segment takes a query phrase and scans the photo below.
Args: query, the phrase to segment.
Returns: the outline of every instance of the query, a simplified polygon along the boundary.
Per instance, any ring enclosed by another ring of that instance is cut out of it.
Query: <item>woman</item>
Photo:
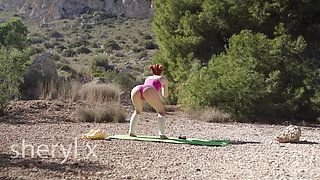
[[[136,128],[141,114],[143,110],[143,101],[145,100],[155,109],[158,114],[158,126],[160,139],[168,139],[165,133],[165,110],[161,100],[159,94],[166,99],[168,96],[168,81],[165,77],[161,76],[164,68],[162,65],[157,64],[151,65],[149,67],[153,75],[146,78],[144,85],[139,85],[133,88],[131,92],[131,97],[135,110],[131,117],[130,124],[129,136],[136,137]],[[157,93],[160,92],[162,93]]]

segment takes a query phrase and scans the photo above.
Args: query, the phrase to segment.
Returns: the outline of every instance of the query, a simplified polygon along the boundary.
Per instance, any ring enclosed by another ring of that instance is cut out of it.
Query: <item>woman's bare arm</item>
[[[168,88],[169,84],[168,80],[164,77],[161,77],[160,81],[161,81],[163,87],[162,87],[161,91],[161,95],[165,98],[169,97],[168,96]]]

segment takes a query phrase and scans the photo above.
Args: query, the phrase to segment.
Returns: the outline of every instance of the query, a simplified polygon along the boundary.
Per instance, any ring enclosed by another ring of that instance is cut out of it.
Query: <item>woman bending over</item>
[[[150,65],[149,68],[153,75],[146,78],[144,85],[139,85],[133,88],[131,92],[131,99],[135,108],[135,110],[131,117],[129,135],[135,137],[136,137],[136,128],[141,114],[143,110],[143,100],[147,101],[156,111],[158,114],[158,126],[160,139],[167,139],[167,136],[165,134],[165,110],[161,100],[160,95],[165,98],[169,97],[168,96],[168,81],[162,74],[164,67],[158,64]]]

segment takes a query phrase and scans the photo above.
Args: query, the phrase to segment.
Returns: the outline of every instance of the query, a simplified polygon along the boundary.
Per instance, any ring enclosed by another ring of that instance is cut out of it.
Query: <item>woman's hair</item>
[[[150,65],[149,68],[152,72],[153,75],[161,75],[164,68],[164,66],[159,64],[154,64],[156,65]]]

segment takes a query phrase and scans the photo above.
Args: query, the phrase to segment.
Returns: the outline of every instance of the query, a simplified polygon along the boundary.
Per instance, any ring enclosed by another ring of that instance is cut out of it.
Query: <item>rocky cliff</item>
[[[129,18],[150,18],[153,16],[153,12],[151,4],[151,0],[0,0],[0,9],[7,11],[9,10],[13,10],[17,11],[21,14],[28,16],[34,19],[46,22],[56,20],[63,18],[67,18],[80,15],[80,14],[89,10],[97,10],[104,11],[111,15],[123,15]]]

